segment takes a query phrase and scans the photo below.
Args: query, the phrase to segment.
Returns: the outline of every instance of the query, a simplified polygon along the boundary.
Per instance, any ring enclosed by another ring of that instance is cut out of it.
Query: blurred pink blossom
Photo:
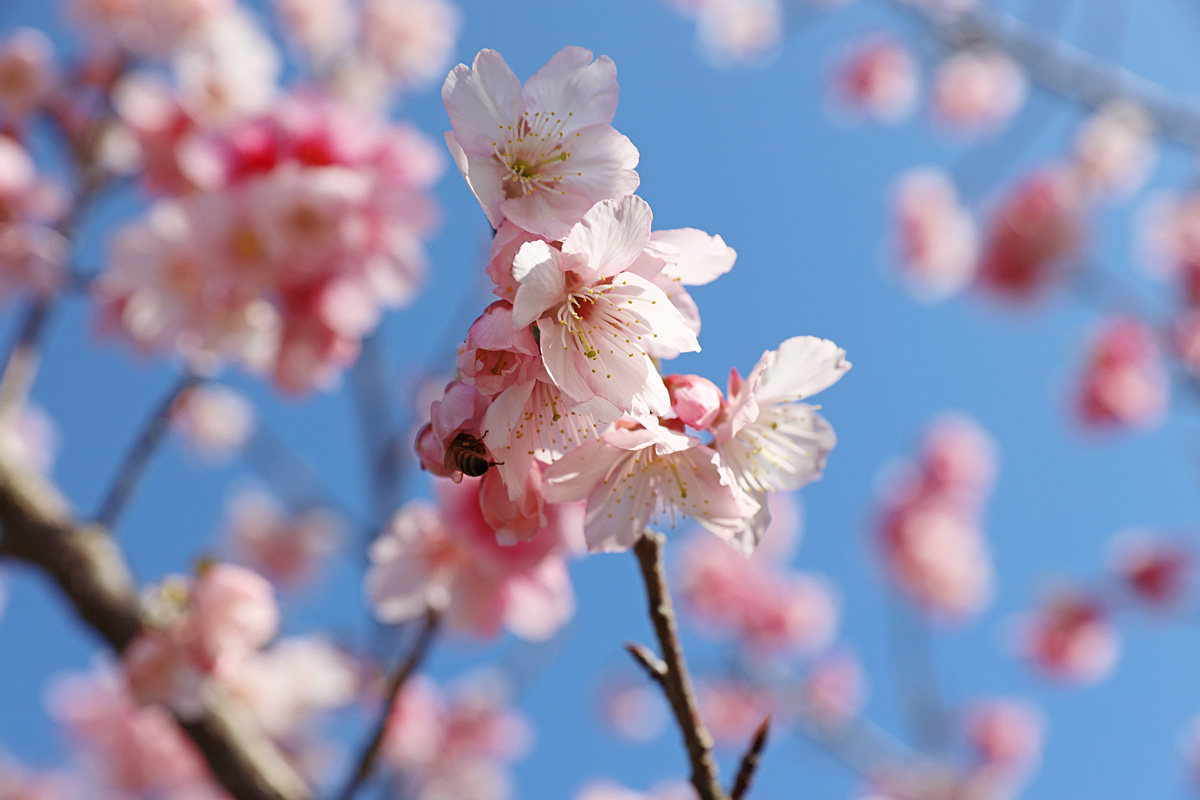
[[[358,20],[355,5],[349,0],[273,0],[273,5],[284,24],[287,35],[298,45],[308,57],[318,64],[323,64],[341,54],[352,42]]]
[[[636,680],[624,679],[611,681],[601,689],[600,702],[603,719],[618,736],[633,742],[648,742],[659,736],[668,725],[668,710],[664,703],[660,687],[648,682],[640,675]]]
[[[1101,108],[1082,125],[1075,138],[1074,165],[1084,189],[1094,194],[1127,194],[1135,191],[1143,185],[1155,160],[1155,147],[1152,136],[1153,124],[1145,112],[1128,102],[1113,102]]]
[[[44,475],[51,471],[59,448],[60,435],[53,421],[40,407],[28,402],[0,416],[0,458],[33,470]]]
[[[452,797],[456,800],[506,800],[513,796],[508,765],[526,755],[532,744],[532,731],[524,716],[509,708],[507,690],[499,674],[481,673],[462,679],[447,692],[422,675],[406,683],[388,723],[381,753],[384,761],[404,775],[406,782],[411,781],[413,800],[439,800]]]
[[[12,123],[21,120],[45,103],[55,86],[57,77],[54,44],[41,31],[29,28],[17,28],[0,41],[0,119]]]
[[[315,508],[289,513],[267,494],[248,490],[236,496],[229,505],[225,539],[231,552],[238,561],[249,566],[280,585],[295,589],[311,581],[335,553],[342,538],[343,524],[337,515],[327,509]]]
[[[805,719],[824,727],[838,728],[844,725],[860,713],[865,702],[866,686],[866,677],[859,660],[843,651],[833,651],[814,660],[805,676],[801,689]]]
[[[459,9],[447,0],[365,0],[362,9],[362,45],[366,57],[382,67],[390,82],[402,90],[421,88],[432,83],[443,74],[454,53],[461,24]]]
[[[1168,379],[1153,332],[1136,317],[1115,316],[1104,320],[1093,336],[1090,349],[1077,392],[1076,406],[1081,422],[1092,428],[1115,427],[1148,427],[1160,422],[1165,413],[1168,399]]]
[[[894,237],[902,276],[914,295],[921,299],[939,300],[956,293],[970,284],[975,274],[979,252],[978,233],[972,216],[960,203],[956,190],[948,174],[937,168],[921,168],[907,172],[899,178],[892,191],[892,212],[895,229]]]
[[[1039,708],[1023,701],[1001,698],[974,701],[965,709],[964,722],[966,737],[983,765],[1019,775],[1033,770],[1041,757],[1043,746],[1044,715]]]
[[[780,0],[702,0],[698,4],[697,35],[701,51],[710,62],[719,66],[748,63],[763,64],[778,52],[783,42],[785,26],[785,10]]]
[[[1146,531],[1131,530],[1120,533],[1113,541],[1109,551],[1111,568],[1132,598],[1157,610],[1164,611],[1176,606],[1187,594],[1193,580],[1194,550],[1182,542],[1169,540]]]
[[[62,283],[67,244],[65,238],[53,228],[65,211],[64,196],[58,188],[40,177],[33,159],[20,143],[0,133],[0,300],[6,300],[23,291],[45,294],[55,291]]]
[[[225,459],[237,453],[253,435],[256,424],[254,408],[243,395],[229,387],[217,384],[207,384],[190,389],[177,400],[171,411],[171,422],[187,443],[204,457],[214,460]]]
[[[918,63],[906,46],[889,34],[877,33],[860,37],[851,42],[837,58],[832,68],[831,91],[838,106],[853,116],[865,116],[877,122],[895,124],[905,121],[913,112],[919,89]]]
[[[1019,66],[1009,56],[997,51],[968,49],[954,54],[939,65],[932,89],[933,109],[939,121],[955,131],[993,131],[1005,126],[1024,101],[1026,90],[1025,78]]]
[[[119,45],[137,56],[159,57],[169,54],[190,34],[209,19],[226,13],[235,6],[237,0],[173,0],[167,3],[156,0],[71,0],[71,13],[88,36],[103,46]]]
[[[717,746],[743,749],[747,747],[757,728],[773,712],[774,702],[768,691],[736,679],[703,678],[697,681],[697,697],[702,719],[712,735]]]
[[[1023,620],[1020,628],[1018,646],[1022,654],[1046,675],[1076,683],[1089,684],[1100,682],[1111,672],[1119,656],[1120,644],[1117,631],[1099,601],[1077,590],[1063,590],[1048,598],[1042,605]]]

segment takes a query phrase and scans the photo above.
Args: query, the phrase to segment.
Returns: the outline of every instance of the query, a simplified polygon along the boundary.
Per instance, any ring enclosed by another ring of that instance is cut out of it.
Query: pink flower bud
[[[670,397],[672,408],[679,419],[689,426],[697,430],[703,430],[712,425],[721,409],[721,404],[724,399],[720,389],[708,379],[695,375],[686,375],[672,374],[664,379]]]

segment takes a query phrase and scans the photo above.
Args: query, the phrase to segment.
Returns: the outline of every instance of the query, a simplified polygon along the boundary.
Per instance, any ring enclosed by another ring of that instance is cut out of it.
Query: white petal
[[[765,353],[760,363],[764,368],[761,382],[754,394],[758,402],[807,399],[833,384],[852,367],[845,359],[845,352],[831,341],[809,336],[792,337],[782,343],[776,351]]]
[[[498,52],[484,48],[477,54],[471,68],[461,63],[449,73],[442,89],[442,99],[454,130],[455,137],[465,150],[473,154],[491,153],[501,127],[513,124],[521,110],[522,97],[520,81]]]
[[[736,259],[736,252],[726,244],[719,235],[710,235],[693,227],[653,232],[651,238],[651,244],[665,244],[677,250],[677,256],[666,257],[667,263],[661,274],[685,285],[703,285],[730,271]]]
[[[585,257],[591,270],[589,277],[611,277],[622,271],[639,257],[650,238],[653,215],[649,206],[642,198],[631,195],[617,200],[605,200],[595,204],[572,230],[562,245],[563,253],[578,253]]]
[[[523,245],[513,260],[512,275],[519,285],[513,302],[512,323],[515,328],[525,327],[537,320],[548,310],[566,301],[565,278],[560,263],[561,255],[544,241],[533,241]]]
[[[615,64],[605,55],[593,61],[593,52],[582,47],[568,46],[556,53],[549,62],[525,83],[524,93],[529,111],[553,111],[565,121],[568,131],[591,124],[611,124],[617,107],[618,89]]]

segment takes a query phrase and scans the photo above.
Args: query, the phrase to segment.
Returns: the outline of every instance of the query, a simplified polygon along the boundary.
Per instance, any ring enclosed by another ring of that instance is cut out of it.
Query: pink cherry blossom
[[[509,302],[501,300],[491,304],[469,329],[465,345],[457,360],[464,382],[473,384],[478,392],[485,397],[493,397],[516,383],[524,383],[535,379],[541,370],[540,349],[528,326],[518,327],[513,326],[513,308]]]
[[[461,484],[439,481],[439,509],[418,501],[406,505],[394,518],[388,530],[375,541],[370,551],[371,565],[365,585],[374,612],[381,621],[392,624],[417,617],[427,609],[443,609],[450,624],[481,636],[494,636],[502,625],[525,639],[542,640],[554,634],[574,613],[574,596],[564,560],[562,518],[547,512],[547,521],[531,540],[499,545],[496,532],[481,510],[481,481],[467,478]]]
[[[831,88],[835,99],[849,114],[866,116],[876,121],[891,124],[903,122],[912,113],[917,97],[919,82],[916,60],[904,45],[889,35],[880,33],[865,36],[852,42],[838,58],[832,69]]]
[[[442,73],[454,53],[461,24],[460,13],[454,5],[446,0],[366,0],[362,9],[362,35],[364,52],[370,60],[382,67],[389,80],[402,89],[421,88],[434,82]]]
[[[55,86],[56,76],[55,56],[53,43],[39,30],[28,28],[18,28],[6,36],[0,43],[0,118],[13,122],[22,119],[45,102]]]
[[[77,778],[71,775],[47,771],[29,771],[0,756],[0,798],[7,800],[76,800],[84,796]]]
[[[933,107],[939,121],[958,131],[993,131],[1005,126],[1024,101],[1026,90],[1025,78],[1019,66],[1008,56],[996,51],[971,49],[958,52],[947,59],[939,66],[933,85]]]
[[[1168,610],[1178,605],[1190,589],[1194,556],[1192,549],[1181,542],[1171,541],[1144,531],[1133,530],[1120,533],[1110,548],[1111,569],[1134,599],[1158,610]]]
[[[1152,123],[1144,111],[1129,103],[1115,102],[1103,107],[1087,120],[1076,135],[1074,150],[1074,166],[1086,191],[1095,194],[1128,194],[1140,188],[1148,176],[1156,155],[1152,138]]]
[[[712,424],[721,410],[724,397],[719,388],[709,380],[696,375],[674,375],[665,376],[664,381],[670,397],[672,409],[676,417],[690,427],[697,430],[704,430]]]
[[[1161,420],[1166,410],[1168,386],[1167,377],[1153,332],[1135,317],[1114,317],[1104,321],[1094,335],[1087,363],[1079,380],[1077,407],[1081,422],[1090,427],[1145,427],[1154,425]]]
[[[336,552],[343,537],[343,524],[337,515],[326,509],[314,508],[288,513],[269,494],[253,491],[247,491],[235,497],[229,506],[225,537],[228,548],[235,558],[276,583],[294,589],[301,587],[312,580]]]
[[[1141,215],[1141,237],[1148,256],[1147,268],[1157,276],[1178,279],[1183,299],[1191,306],[1200,306],[1200,194],[1184,194],[1164,193],[1151,200]]]
[[[318,64],[323,64],[341,53],[352,41],[357,20],[354,5],[348,0],[273,0],[273,6],[284,23],[287,33],[303,50],[308,57]]]
[[[40,407],[28,402],[0,416],[0,457],[10,463],[17,464],[45,475],[49,473],[54,463],[60,443],[60,435],[52,419]]]
[[[1044,716],[1039,708],[1018,700],[996,698],[972,702],[966,709],[964,721],[967,739],[983,764],[1010,773],[1024,773],[1033,770],[1041,756],[1043,745]]]
[[[508,800],[512,795],[509,764],[523,757],[531,747],[532,733],[524,717],[508,707],[508,690],[497,674],[484,673],[468,676],[445,693],[423,675],[407,682],[388,722],[382,752],[383,759],[401,773],[410,784],[413,800],[436,800],[453,797],[462,800]]]
[[[230,125],[267,111],[275,97],[282,68],[282,59],[273,42],[248,13],[234,6],[222,13],[207,16],[195,24],[172,55],[172,65],[180,105],[195,119],[212,125]]]
[[[802,684],[803,709],[806,720],[823,727],[836,728],[843,726],[860,712],[865,702],[866,678],[863,668],[857,659],[843,651],[834,651],[818,658],[811,664]]]
[[[590,551],[620,551],[632,547],[648,528],[664,517],[674,526],[679,516],[688,516],[735,547],[748,551],[743,544],[743,533],[749,520],[758,510],[758,505],[736,486],[734,475],[722,464],[719,454],[686,434],[647,421],[646,425],[626,423],[572,450],[545,470],[546,499],[558,503],[588,499],[584,534]]]
[[[978,235],[972,215],[961,205],[950,176],[936,168],[920,168],[907,173],[898,180],[892,191],[892,211],[895,228],[895,244],[903,278],[914,295],[925,300],[939,300],[954,294],[969,285],[975,274],[978,256]]]
[[[93,783],[114,796],[135,796],[211,791],[213,799],[226,797],[215,786],[201,755],[164,708],[157,706],[139,706],[128,693],[121,677],[108,667],[101,667],[92,673],[64,676],[51,687],[49,701],[51,713],[65,728],[71,739],[81,747],[95,776]]]
[[[51,184],[39,177],[35,163],[29,154],[16,140],[0,134],[0,301],[23,291],[46,294],[55,291],[62,282],[66,243],[64,237],[52,228],[64,210],[62,194]]]
[[[1052,596],[1022,622],[1018,646],[1022,654],[1041,671],[1049,676],[1080,684],[1092,684],[1103,680],[1115,666],[1120,650],[1118,634],[1105,609],[1095,598],[1076,590],[1062,590]]]
[[[657,340],[682,352],[699,351],[696,336],[659,287],[628,270],[650,241],[652,213],[644,200],[631,196],[597,203],[570,232],[558,250],[541,241],[524,244],[513,262],[513,275],[519,283],[513,303],[513,326],[522,327],[537,322],[545,367],[554,383],[577,404],[596,398],[606,401],[611,407],[637,416],[666,413],[671,405],[667,391],[642,342]]]
[[[713,63],[719,66],[742,63],[761,64],[777,53],[782,43],[785,26],[785,10],[780,0],[707,0],[700,4],[697,26],[697,34],[702,53]]]
[[[772,715],[775,704],[768,691],[736,679],[707,678],[698,681],[697,692],[701,715],[718,747],[745,748],[764,719]]]
[[[763,493],[794,491],[821,477],[827,459],[837,441],[831,425],[811,405],[801,402],[835,383],[851,368],[844,351],[828,340],[802,336],[785,340],[776,351],[766,351],[745,381],[732,369],[727,392],[729,407],[716,422],[714,446],[735,477],[738,486],[764,508]],[[761,541],[769,516],[763,513],[741,532],[741,546],[749,551]]]
[[[1083,238],[1083,197],[1077,180],[1069,170],[1053,167],[1040,170],[1025,178],[1002,199],[987,224],[977,282],[981,289],[993,295],[1019,301],[1033,299],[1061,277],[1062,273],[1072,267]]]
[[[138,56],[160,57],[174,50],[186,37],[210,18],[223,14],[234,6],[234,0],[177,0],[165,3],[152,0],[72,0],[72,14],[90,38],[98,39],[100,44],[118,44]]]
[[[460,64],[448,76],[441,94],[453,128],[446,139],[457,164],[495,229],[507,218],[525,230],[552,240],[564,238],[594,203],[631,194],[638,186],[636,147],[612,127],[618,93],[615,65],[605,56],[593,61],[592,51],[570,46],[560,51],[523,86],[496,51],[481,50],[470,67]]]
[[[658,737],[668,725],[668,711],[659,688],[647,682],[643,679],[634,680],[625,679],[608,683],[601,690],[600,702],[603,719],[618,736],[632,742],[648,742]]]
[[[187,443],[206,459],[219,460],[232,456],[244,446],[254,432],[256,424],[254,408],[245,397],[231,388],[221,385],[201,385],[188,391],[179,398],[172,409],[171,422]]]

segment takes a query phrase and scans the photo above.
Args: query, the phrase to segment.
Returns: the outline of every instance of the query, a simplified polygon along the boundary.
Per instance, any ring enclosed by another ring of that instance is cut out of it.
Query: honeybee
[[[488,461],[486,447],[482,440],[466,432],[460,432],[447,448],[444,460],[444,467],[454,481],[459,483],[463,475],[474,477],[481,477],[493,466],[501,465],[503,462]]]

